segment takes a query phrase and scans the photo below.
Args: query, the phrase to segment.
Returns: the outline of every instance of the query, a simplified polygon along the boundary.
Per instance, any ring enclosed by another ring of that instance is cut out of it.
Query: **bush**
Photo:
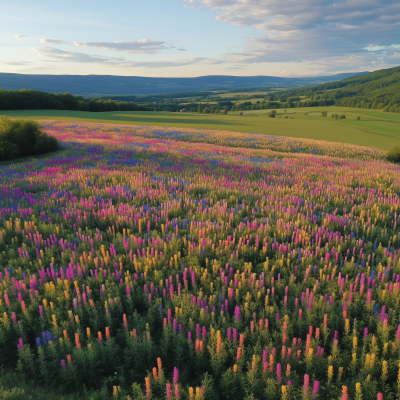
[[[12,119],[8,117],[0,117],[0,160],[9,160],[14,158],[49,152],[59,150],[59,145],[58,140],[45,134],[37,121],[20,119]]]
[[[387,161],[398,164],[400,164],[400,148],[399,146],[395,146],[389,151],[388,152],[386,156]]]
[[[326,111],[322,111],[322,113],[321,111],[322,117],[327,117],[328,113]]]
[[[275,110],[271,110],[269,114],[268,114],[270,118],[275,118],[275,117],[277,113],[277,111]]]
[[[21,154],[19,148],[14,144],[9,142],[3,141],[4,142],[0,142],[0,161],[10,160],[16,158],[20,157]]]
[[[343,114],[339,116],[339,119],[344,119],[347,117]]]

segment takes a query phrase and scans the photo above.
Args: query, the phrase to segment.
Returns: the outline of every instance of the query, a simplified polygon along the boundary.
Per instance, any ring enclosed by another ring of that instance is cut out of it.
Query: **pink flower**
[[[173,375],[173,384],[176,385],[178,384],[179,371],[178,370],[175,366],[174,368]]]

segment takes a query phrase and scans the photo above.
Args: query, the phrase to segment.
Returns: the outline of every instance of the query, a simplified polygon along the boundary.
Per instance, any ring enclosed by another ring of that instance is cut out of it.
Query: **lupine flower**
[[[173,373],[173,384],[176,385],[178,384],[179,371],[178,370],[175,366],[174,368]]]

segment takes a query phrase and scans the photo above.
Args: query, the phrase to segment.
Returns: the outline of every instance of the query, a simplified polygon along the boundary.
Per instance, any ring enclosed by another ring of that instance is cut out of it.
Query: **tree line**
[[[81,96],[75,96],[69,93],[60,93],[56,94],[33,90],[26,89],[5,91],[0,88],[0,110],[36,109],[51,109],[64,110],[87,111],[95,112],[114,111],[150,111],[145,105],[139,105],[133,102],[114,101],[110,99],[94,98],[85,98]]]

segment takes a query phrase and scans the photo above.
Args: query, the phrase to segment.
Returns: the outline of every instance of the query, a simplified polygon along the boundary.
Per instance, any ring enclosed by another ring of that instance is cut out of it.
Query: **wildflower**
[[[333,375],[333,367],[331,364],[328,368],[328,380],[330,381],[332,379]]]
[[[304,378],[303,390],[306,396],[308,395],[309,383],[309,376],[310,375],[306,374],[305,373]]]
[[[319,381],[314,381],[313,390],[313,395],[311,396],[315,397],[318,394],[319,390],[319,385],[320,385]]]
[[[166,385],[166,395],[167,399],[172,399],[171,386],[170,382],[169,384],[168,382]]]
[[[151,390],[150,379],[149,377],[145,377],[145,381],[146,393],[146,397],[150,397]]]
[[[173,384],[176,385],[178,384],[179,371],[178,370],[175,366],[174,368],[173,373]]]

